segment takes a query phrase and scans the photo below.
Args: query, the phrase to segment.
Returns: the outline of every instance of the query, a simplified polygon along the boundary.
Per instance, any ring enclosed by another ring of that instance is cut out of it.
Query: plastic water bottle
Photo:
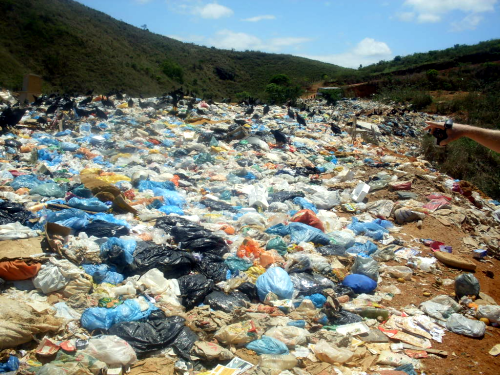
[[[297,359],[293,355],[289,354],[284,355],[280,355],[262,354],[259,359],[259,366],[273,370],[282,371],[293,369],[297,364]]]

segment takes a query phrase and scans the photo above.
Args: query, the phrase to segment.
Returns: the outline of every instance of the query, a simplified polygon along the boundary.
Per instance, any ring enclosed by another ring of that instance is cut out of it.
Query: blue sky
[[[293,54],[348,67],[356,67],[413,53],[447,48],[457,44],[471,44],[490,39],[500,38],[500,0],[274,0],[77,0],[83,4],[101,11],[135,26],[147,25],[150,31],[186,42],[226,49],[245,50],[258,50],[268,52]]]

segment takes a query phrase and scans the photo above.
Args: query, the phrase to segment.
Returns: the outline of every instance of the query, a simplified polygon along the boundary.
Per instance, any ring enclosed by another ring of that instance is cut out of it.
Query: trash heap
[[[137,100],[96,97],[88,114],[69,106],[50,111],[51,101],[29,107],[17,126],[1,136],[2,151],[0,199],[0,373],[49,375],[70,374],[217,374],[318,374],[322,372],[345,374],[414,374],[424,371],[426,358],[448,355],[432,347],[452,332],[480,339],[488,326],[500,323],[500,308],[493,299],[480,291],[479,280],[472,274],[478,265],[498,254],[500,211],[498,204],[464,181],[456,181],[435,171],[428,162],[417,157],[424,120],[434,118],[426,114],[403,111],[369,101],[343,100],[333,108],[319,102],[307,102],[307,111],[272,105],[264,116],[262,106],[250,107],[185,99],[173,106],[172,97]],[[468,228],[463,255],[438,239],[421,239],[404,235],[406,225],[421,228],[436,221],[451,228]],[[449,293],[424,292],[429,298],[418,306],[391,307],[391,300],[422,274],[436,276]],[[448,267],[468,271],[451,280],[439,278]],[[305,126],[289,115],[298,113],[305,119]]]

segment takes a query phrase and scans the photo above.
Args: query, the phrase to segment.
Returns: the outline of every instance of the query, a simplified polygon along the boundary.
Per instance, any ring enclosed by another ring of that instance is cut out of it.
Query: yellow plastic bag
[[[116,183],[120,181],[130,181],[132,180],[128,177],[123,175],[115,174],[116,175],[111,175],[101,176],[95,177],[98,179],[105,182],[112,184]]]

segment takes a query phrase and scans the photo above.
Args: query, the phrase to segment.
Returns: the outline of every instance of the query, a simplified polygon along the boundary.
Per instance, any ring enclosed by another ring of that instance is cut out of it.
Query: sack
[[[8,261],[0,262],[0,278],[7,281],[13,281],[26,280],[35,277],[38,273],[41,267],[41,263],[33,263],[29,265],[25,262],[21,260],[15,260],[13,261]]]

